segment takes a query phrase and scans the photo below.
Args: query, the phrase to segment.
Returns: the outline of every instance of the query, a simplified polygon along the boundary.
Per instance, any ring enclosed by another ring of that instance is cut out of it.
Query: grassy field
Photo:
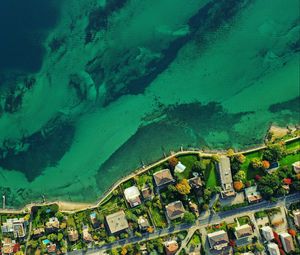
[[[164,214],[165,213],[161,213],[158,208],[152,207],[150,207],[150,212],[152,216],[155,226],[161,228],[165,228],[167,226],[167,222],[165,217]]]
[[[280,166],[291,166],[294,162],[299,161],[300,161],[300,153],[296,153],[298,154],[292,155],[294,154],[288,155],[280,160],[280,162],[279,160]]]
[[[249,223],[251,222],[249,217],[247,216],[242,216],[244,217],[240,217],[237,219],[240,225],[250,224]]]
[[[207,161],[207,165],[206,168],[204,175],[205,175],[206,185],[207,188],[215,188],[213,187],[218,186],[218,182],[217,171],[215,166],[216,165],[212,163],[211,160],[207,159],[203,159]]]
[[[300,139],[293,141],[286,144],[286,148],[288,152],[290,152],[300,149]]]
[[[197,246],[201,244],[201,237],[199,232],[197,231],[196,231],[191,238],[188,244],[188,246],[192,245],[193,246]]]
[[[184,179],[190,179],[188,178],[192,177],[192,167],[194,163],[194,162],[198,160],[198,157],[195,155],[186,155],[182,156],[179,156],[178,159],[182,164],[186,166],[186,168],[184,172],[182,173],[176,173],[176,177],[177,176],[179,180]]]

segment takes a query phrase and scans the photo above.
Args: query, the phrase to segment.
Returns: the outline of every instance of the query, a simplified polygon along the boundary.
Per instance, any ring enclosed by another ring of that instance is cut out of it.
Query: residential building
[[[230,160],[226,155],[225,157],[224,155],[220,157],[217,168],[221,184],[222,190],[221,194],[223,198],[224,197],[228,197],[236,195],[235,194],[233,187],[233,183],[230,165]]]
[[[127,229],[129,227],[128,222],[125,215],[125,212],[122,210],[115,213],[106,216],[106,221],[107,227],[110,233],[113,234],[120,232]]]
[[[47,223],[46,222],[46,226],[45,228],[48,233],[50,232],[54,232],[58,231],[60,222],[59,221],[56,217],[52,217],[52,219],[51,217]]]
[[[139,189],[135,186],[131,186],[131,187],[125,189],[124,191],[124,195],[127,201],[130,205],[132,207],[133,207],[137,206],[141,204],[140,193]]]
[[[280,165],[279,162],[271,162],[270,165],[270,167],[264,171],[268,172],[266,173],[272,174],[278,169]]]
[[[138,219],[138,221],[139,227],[141,231],[146,231],[147,229],[150,225],[148,219],[142,216],[141,215]]]
[[[47,245],[47,250],[49,254],[56,254],[56,244],[55,243],[51,243]]]
[[[295,162],[292,164],[294,171],[296,174],[300,173],[300,161],[296,161],[298,162]]]
[[[3,255],[10,255],[14,254],[14,248],[15,244],[16,244],[14,240],[12,240],[9,238],[4,238],[2,242],[2,246],[1,251]]]
[[[294,222],[297,227],[300,228],[300,210],[295,210],[297,211],[293,211],[294,218]]]
[[[251,236],[253,235],[253,231],[252,227],[248,224],[244,224],[246,225],[242,225],[235,228],[235,235],[237,239],[240,239]]]
[[[274,213],[271,217],[270,215],[270,221],[272,225],[272,226],[277,227],[283,224],[284,223],[284,219],[282,214],[280,212],[275,214]]]
[[[265,226],[261,228],[261,230],[262,234],[266,241],[270,241],[274,239],[273,229],[269,226]]]
[[[45,232],[45,229],[43,228],[35,228],[34,230],[33,228],[32,236],[34,239],[38,239],[38,238],[43,236]]]
[[[2,224],[1,229],[3,234],[8,233],[13,233],[14,237],[17,238],[21,238],[25,237],[26,233],[26,227],[24,218],[19,218],[21,219],[15,218],[11,219],[7,219],[7,221]]]
[[[92,242],[93,240],[93,239],[90,233],[89,232],[88,226],[86,225],[84,225],[82,231],[82,237],[84,241],[88,242]]]
[[[190,201],[189,202],[189,207],[191,210],[196,216],[197,217],[199,217],[200,214],[199,211],[197,204]]]
[[[208,239],[209,245],[211,249],[216,251],[223,252],[223,251],[228,249],[229,245],[229,239],[227,234],[224,230],[220,230],[212,233],[209,233],[207,237],[208,237]]]
[[[154,196],[154,194],[152,188],[148,185],[147,185],[143,187],[142,191],[142,195],[144,200],[152,200]]]
[[[280,255],[280,251],[278,245],[272,242],[271,242],[267,244],[268,251],[270,255]]]
[[[182,218],[184,216],[185,210],[181,201],[175,201],[165,206],[167,215],[170,220],[173,220],[178,218]]]
[[[164,243],[166,254],[167,255],[172,255],[176,253],[179,248],[179,246],[176,240],[170,240],[172,241],[168,241]]]
[[[70,228],[68,231],[68,238],[70,242],[76,242],[79,238],[78,231],[76,229]]]
[[[97,213],[96,212],[92,212],[90,215],[90,217],[91,223],[93,228],[96,229],[100,228],[101,223],[100,222],[97,217]]]
[[[175,167],[174,170],[175,173],[183,173],[186,168],[186,166],[184,165],[179,161]]]
[[[191,188],[196,190],[202,188],[203,184],[201,178],[198,176],[191,178],[188,180],[189,184],[191,187]]]
[[[262,197],[259,191],[257,191],[257,187],[256,185],[254,186],[250,186],[252,187],[245,188],[244,193],[245,191],[245,196],[247,199],[249,203],[251,203],[260,202],[262,199]]]
[[[175,181],[169,169],[163,169],[153,174],[154,180],[157,187],[161,187],[174,182]]]
[[[284,232],[286,233],[280,233],[279,235],[285,252],[288,253],[295,250],[295,246],[294,245],[292,236],[288,233]]]

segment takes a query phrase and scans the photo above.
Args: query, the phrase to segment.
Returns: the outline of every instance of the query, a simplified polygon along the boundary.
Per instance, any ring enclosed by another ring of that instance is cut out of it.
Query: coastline
[[[126,176],[120,179],[116,182],[104,193],[93,203],[76,202],[64,201],[52,201],[41,203],[31,203],[26,205],[20,209],[0,209],[0,213],[6,213],[15,214],[26,213],[30,211],[32,207],[37,206],[43,206],[52,204],[56,204],[59,206],[59,210],[63,212],[72,214],[76,212],[95,208],[100,206],[110,195],[119,185],[123,183],[137,175],[141,174],[148,171],[153,168],[167,161],[171,158],[175,156],[180,156],[190,154],[198,155],[201,157],[211,157],[214,155],[220,155],[225,153],[225,151],[221,151],[205,152],[201,150],[181,150],[176,152],[172,152],[170,155],[151,164],[135,170]],[[263,145],[241,151],[234,152],[239,155],[240,153],[245,154],[252,152],[258,151],[264,149],[268,145],[264,144]],[[300,136],[296,136],[285,140],[286,143],[298,140],[300,139]]]

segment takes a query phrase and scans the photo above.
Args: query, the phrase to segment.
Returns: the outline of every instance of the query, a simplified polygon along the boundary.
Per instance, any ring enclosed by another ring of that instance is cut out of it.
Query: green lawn
[[[300,149],[300,139],[297,139],[297,140],[287,143],[286,146],[287,151],[290,152],[294,151],[298,149]]]
[[[218,186],[218,182],[217,171],[215,166],[216,165],[212,163],[211,160],[206,159],[202,159],[208,162],[207,163],[206,169],[204,175],[205,175],[206,185],[207,188],[215,188],[213,187]]]
[[[184,179],[190,179],[188,178],[192,177],[192,167],[194,163],[194,162],[198,160],[198,157],[195,155],[186,155],[182,156],[179,156],[178,159],[182,164],[186,166],[186,168],[184,172],[182,173],[176,173],[176,177],[177,176],[179,180]]]
[[[282,166],[289,166],[293,164],[294,162],[299,161],[300,161],[300,153],[298,153],[294,155],[294,154],[287,155],[287,156],[283,158],[279,161],[281,167]]]
[[[167,222],[165,217],[163,212],[162,214],[159,209],[154,207],[150,207],[150,212],[154,222],[155,226],[161,228],[165,228],[167,226]]]
[[[248,167],[250,163],[253,158],[261,158],[262,156],[262,151],[257,151],[253,152],[250,153],[246,154],[245,155],[246,159],[244,163],[241,165],[241,169],[244,170],[246,170]]]
[[[198,231],[196,231],[191,238],[188,244],[189,247],[191,245],[196,246],[201,244],[201,239],[200,235]]]
[[[114,212],[118,210],[125,209],[126,209],[126,207],[125,202],[123,197],[119,196],[111,196],[111,198],[104,203],[100,205],[99,210],[100,211],[106,215]]]
[[[253,152],[246,154],[245,153],[246,158],[245,162],[242,164],[240,168],[245,171],[246,175],[246,179],[249,180],[249,181],[254,179],[256,175],[258,175],[262,176],[266,173],[264,171],[260,169],[255,169],[257,170],[252,169],[249,165],[252,159],[257,158],[261,158],[262,156],[262,151],[255,151],[257,152]]]
[[[249,217],[247,216],[242,216],[244,217],[240,217],[237,219],[240,225],[250,224],[249,223],[251,222]]]

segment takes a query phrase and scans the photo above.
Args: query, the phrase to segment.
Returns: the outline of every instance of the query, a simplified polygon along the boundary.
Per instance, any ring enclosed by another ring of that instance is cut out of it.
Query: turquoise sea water
[[[299,124],[299,46],[299,1],[291,0],[286,4],[279,0],[272,1],[272,9],[268,1],[210,0],[121,0],[92,0],[44,1],[43,5],[38,1],[32,0],[25,3],[18,0],[0,2],[0,25],[5,35],[0,43],[0,192],[7,195],[7,207],[19,207],[31,201],[40,201],[44,194],[47,200],[57,199],[85,202],[94,201],[119,178],[145,163],[150,163],[179,148],[225,149],[231,147],[242,149],[261,144],[271,122],[280,125]]]

